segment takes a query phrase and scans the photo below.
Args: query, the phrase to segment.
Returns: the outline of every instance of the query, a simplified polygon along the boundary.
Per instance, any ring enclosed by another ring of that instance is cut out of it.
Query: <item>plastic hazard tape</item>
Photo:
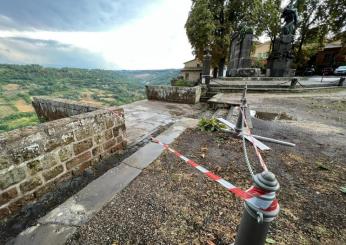
[[[278,203],[277,199],[271,200],[273,199],[267,198],[276,193],[265,191],[253,185],[249,190],[245,191],[235,186],[226,180],[216,175],[194,161],[184,156],[175,150],[169,147],[169,145],[163,143],[156,139],[152,137],[152,141],[162,146],[169,151],[184,161],[191,166],[195,168],[201,172],[205,175],[210,179],[218,183],[232,193],[237,197],[264,211],[268,213],[268,212],[275,211],[278,207]]]
[[[263,169],[266,171],[268,171],[268,169],[258,149],[257,148],[255,141],[255,139],[252,135],[251,130],[248,125],[247,119],[246,118],[245,113],[241,107],[240,110],[242,114],[243,119],[245,123],[245,125],[248,131],[248,133],[250,137],[250,141],[253,145],[257,156]]]

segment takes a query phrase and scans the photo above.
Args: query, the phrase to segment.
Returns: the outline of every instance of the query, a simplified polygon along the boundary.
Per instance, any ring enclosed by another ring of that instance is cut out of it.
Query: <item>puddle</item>
[[[268,121],[283,120],[293,120],[293,117],[284,112],[277,113],[265,112],[255,112],[255,113],[254,117],[260,119]]]

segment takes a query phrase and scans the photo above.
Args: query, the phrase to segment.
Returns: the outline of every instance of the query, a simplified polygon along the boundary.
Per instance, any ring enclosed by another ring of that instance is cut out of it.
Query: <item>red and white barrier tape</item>
[[[248,130],[248,134],[250,138],[250,141],[254,147],[256,154],[264,171],[268,171],[268,169],[258,149],[254,141],[254,137],[252,135],[250,128],[249,129],[248,124],[246,118],[245,113],[241,107],[240,109],[245,125]]]
[[[251,204],[268,213],[275,211],[278,207],[278,203],[277,199],[272,200],[268,201],[268,196],[273,195],[273,192],[267,192],[255,186],[253,186],[246,191],[244,191],[222,178],[216,175],[205,168],[201,166],[195,162],[193,160],[189,159],[167,145],[152,137],[152,142],[159,144],[169,151],[173,153],[188,164],[193,167],[200,171],[210,179],[218,183],[239,198]]]

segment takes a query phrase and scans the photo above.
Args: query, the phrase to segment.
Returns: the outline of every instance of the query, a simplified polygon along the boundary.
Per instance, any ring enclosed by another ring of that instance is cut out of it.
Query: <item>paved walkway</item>
[[[141,100],[143,101],[139,101],[121,106],[125,112],[125,118],[127,130],[128,138],[128,142],[130,146],[137,143],[149,135],[160,127],[174,122],[179,119],[183,117],[192,117],[200,113],[201,106],[200,104],[194,105],[171,103],[156,101]]]

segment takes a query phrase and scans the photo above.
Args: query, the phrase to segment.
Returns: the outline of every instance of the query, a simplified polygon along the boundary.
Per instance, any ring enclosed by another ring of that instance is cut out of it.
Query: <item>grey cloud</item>
[[[159,0],[1,0],[0,15],[0,30],[33,30],[37,29],[41,30],[62,31],[104,31],[118,25],[123,24],[135,18],[140,14],[145,14],[145,9],[151,4],[156,4]]]
[[[104,60],[102,56],[99,55],[80,48],[54,41],[50,41],[24,38],[0,38],[0,63],[19,64],[38,64],[53,67],[68,67],[89,68],[112,69],[118,68]]]

